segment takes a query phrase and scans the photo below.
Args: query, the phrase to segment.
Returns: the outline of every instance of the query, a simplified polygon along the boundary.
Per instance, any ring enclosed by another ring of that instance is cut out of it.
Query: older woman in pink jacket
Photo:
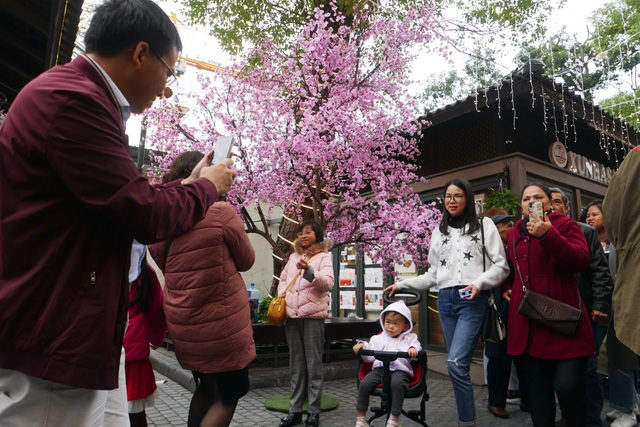
[[[334,284],[332,258],[329,252],[333,243],[324,239],[322,227],[314,221],[309,220],[302,223],[299,227],[298,238],[295,242],[295,251],[290,257],[281,275],[278,290],[279,296],[286,290],[286,315],[285,332],[289,348],[289,357],[291,384],[290,413],[280,421],[279,427],[293,426],[302,423],[302,407],[305,400],[305,389],[308,393],[308,413],[305,426],[319,426],[319,420],[322,385],[322,358],[324,342],[324,319],[329,316],[329,293]]]
[[[176,356],[182,367],[192,371],[196,384],[196,389],[190,405],[188,426],[221,426],[230,424],[238,401],[249,389],[248,365],[255,357],[256,353],[250,316],[250,310],[245,283],[239,272],[248,270],[254,264],[255,254],[238,213],[229,203],[218,201],[210,207],[205,217],[189,232],[169,242],[151,245],[149,250],[165,273],[165,310],[167,325],[175,347]],[[177,157],[163,180],[167,182],[189,176],[190,171],[203,155],[194,151],[184,153]]]

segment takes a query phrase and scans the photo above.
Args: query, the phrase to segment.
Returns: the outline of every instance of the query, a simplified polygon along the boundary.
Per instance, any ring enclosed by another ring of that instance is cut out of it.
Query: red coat
[[[189,232],[173,241],[166,262],[164,258],[166,243],[151,245],[148,249],[165,273],[165,311],[169,332],[175,347],[176,357],[183,368],[206,373],[216,373],[242,369],[248,365],[256,356],[247,290],[243,279],[239,272],[248,270],[254,264],[255,254],[244,228],[244,224],[233,207],[225,202],[216,202],[208,211],[206,217]]]
[[[94,389],[112,389],[118,386],[118,371],[128,306],[129,288],[128,273],[132,241],[151,243],[185,232],[201,219],[217,197],[215,186],[203,178],[192,185],[152,187],[139,173],[131,158],[118,104],[98,73],[82,55],[69,64],[53,68],[30,82],[18,95],[0,128],[0,367],[70,386]]]
[[[125,362],[128,363],[140,361],[148,358],[150,354],[150,344],[157,346],[163,343],[166,336],[167,329],[163,304],[163,290],[159,282],[155,272],[151,267],[147,267],[149,276],[149,286],[152,287],[153,298],[149,300],[146,312],[142,312],[139,304],[130,305],[129,310],[129,320],[124,340],[125,356]],[[141,285],[141,279],[139,276],[131,285],[129,304],[135,301],[139,294]]]
[[[530,290],[541,293],[576,307],[580,298],[575,274],[589,267],[590,255],[585,237],[577,223],[566,215],[553,212],[547,215],[553,226],[541,239],[522,234],[522,220],[518,221],[508,234],[507,256],[511,266],[513,281],[509,281],[504,287],[512,289],[509,311],[507,353],[515,357],[524,354],[543,359],[562,359],[593,355],[594,353],[592,329],[584,302],[582,304],[582,316],[576,331],[572,337],[565,336],[533,321],[518,313],[524,292],[513,254],[513,243],[515,239],[518,262],[525,285]]]

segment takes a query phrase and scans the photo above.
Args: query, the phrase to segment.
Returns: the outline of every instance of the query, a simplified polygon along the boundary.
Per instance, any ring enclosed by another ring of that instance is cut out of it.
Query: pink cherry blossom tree
[[[256,206],[283,207],[287,219],[313,218],[326,228],[328,237],[338,245],[357,244],[390,273],[395,262],[403,262],[409,257],[419,266],[425,265],[432,230],[442,217],[436,206],[423,204],[410,185],[422,180],[416,172],[417,142],[425,123],[418,121],[419,109],[409,92],[409,65],[417,46],[424,46],[438,38],[433,8],[421,6],[409,10],[402,19],[383,20],[363,10],[354,12],[347,26],[342,15],[318,10],[290,52],[280,52],[272,41],[265,40],[258,44],[248,61],[235,68],[236,72],[221,73],[213,78],[201,78],[204,94],[197,97],[197,108],[190,112],[198,118],[197,125],[189,127],[181,121],[177,109],[165,108],[149,112],[149,138],[156,147],[168,153],[157,161],[164,169],[178,153],[188,149],[209,150],[219,134],[231,134],[236,137],[239,154],[235,161],[239,176],[228,198],[241,207]],[[286,258],[285,248],[290,246],[269,235],[264,211],[259,207],[259,226],[245,215],[248,231],[260,234],[270,241],[276,255]],[[293,227],[285,222],[279,235],[293,241]]]

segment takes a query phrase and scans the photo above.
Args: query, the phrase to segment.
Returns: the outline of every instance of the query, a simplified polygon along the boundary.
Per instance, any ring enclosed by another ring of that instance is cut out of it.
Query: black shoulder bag
[[[500,343],[506,336],[506,328],[503,320],[500,316],[497,307],[495,299],[495,290],[491,289],[488,298],[488,305],[483,322],[481,333],[482,341],[493,343]],[[483,264],[483,271],[486,271],[485,256],[486,252],[483,219],[482,217],[480,223],[481,227]]]

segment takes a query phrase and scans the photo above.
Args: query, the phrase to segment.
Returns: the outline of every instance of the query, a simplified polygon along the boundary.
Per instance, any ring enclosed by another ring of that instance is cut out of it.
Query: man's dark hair
[[[552,192],[550,193],[559,193],[561,196],[563,203],[564,206],[569,206],[569,200],[564,191],[557,187],[551,187],[548,189]]]
[[[150,0],[106,0],[103,4],[97,7],[85,36],[84,40],[87,53],[96,53],[103,56],[113,56],[128,48],[132,47],[141,41],[147,41],[149,45],[158,55],[163,56],[170,52],[173,47],[182,52],[182,44],[178,31],[164,11],[157,4]]]
[[[475,208],[475,203],[473,189],[469,181],[461,178],[454,178],[444,185],[443,200],[446,205],[446,195],[448,187],[452,185],[459,187],[465,194],[466,198],[466,202],[462,216],[463,224],[461,225],[468,225],[468,229],[463,233],[471,235],[471,234],[480,229],[480,223]],[[448,235],[448,229],[449,223],[452,217],[445,207],[441,221],[439,225],[439,229],[442,234]]]

